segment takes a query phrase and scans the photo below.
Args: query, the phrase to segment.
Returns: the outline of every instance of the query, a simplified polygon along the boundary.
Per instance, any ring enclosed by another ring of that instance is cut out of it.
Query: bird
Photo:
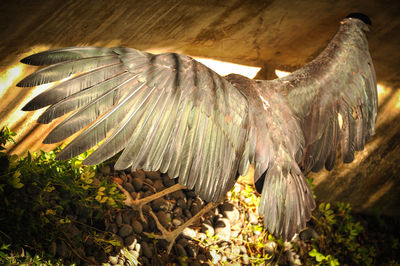
[[[277,237],[289,241],[306,226],[316,205],[312,192],[305,178],[305,173],[333,169],[339,148],[344,164],[354,161],[354,152],[363,150],[366,142],[375,134],[375,123],[377,115],[377,91],[376,76],[366,36],[372,22],[365,14],[353,13],[341,20],[337,32],[323,51],[313,60],[285,77],[269,80],[252,79],[236,74],[221,76],[189,56],[175,53],[154,54],[125,47],[70,47],[50,50],[31,55],[21,60],[22,63],[43,67],[18,82],[17,87],[31,87],[52,82],[61,81],[35,97],[23,107],[24,112],[48,107],[37,121],[46,124],[61,116],[68,114],[44,139],[44,143],[58,143],[84,128],[56,157],[60,160],[66,160],[82,153],[101,142],[97,149],[82,162],[87,165],[96,165],[120,153],[114,167],[118,170],[129,169],[133,170],[159,171],[179,180],[173,190],[184,188],[191,189],[204,200],[216,204],[233,187],[239,175],[246,175],[250,165],[254,165],[254,185],[261,195],[258,209],[267,230]]]

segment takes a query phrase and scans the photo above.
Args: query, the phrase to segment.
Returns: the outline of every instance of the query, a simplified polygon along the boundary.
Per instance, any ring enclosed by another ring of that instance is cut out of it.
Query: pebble
[[[197,256],[197,250],[195,246],[193,244],[189,243],[185,248],[189,257],[196,258]]]
[[[126,237],[131,234],[133,230],[131,225],[127,224],[123,224],[119,230],[119,235],[122,237]]]
[[[122,215],[119,213],[116,218],[115,220],[117,225],[120,226],[122,226],[123,222],[122,219]]]
[[[137,178],[133,178],[132,183],[136,191],[138,191],[142,189],[143,185],[144,179]]]
[[[130,212],[125,212],[122,216],[122,220],[124,224],[130,224],[133,217],[133,212],[128,211]]]
[[[177,190],[179,191],[176,191],[170,194],[172,198],[177,199],[175,200],[184,199],[186,200],[185,196],[182,190]]]
[[[178,244],[175,245],[176,253],[177,251],[178,256],[183,257],[187,257],[187,255],[186,251],[184,247],[178,243]]]
[[[300,232],[299,236],[301,240],[306,241],[311,240],[313,238],[317,240],[319,239],[319,235],[318,234],[313,228],[309,227],[304,230]]]
[[[196,237],[196,231],[193,229],[189,227],[185,228],[182,232],[182,236],[183,236],[189,239],[192,239]]]
[[[109,256],[108,259],[111,264],[116,265],[118,262],[118,256]]]
[[[172,220],[172,224],[176,227],[177,227],[183,224],[185,222],[181,219],[179,218],[175,218],[173,219]]]
[[[101,173],[106,176],[109,175],[110,175],[111,171],[111,167],[108,165],[102,165],[99,170],[100,172]]]
[[[159,171],[145,171],[145,173],[146,177],[152,180],[156,180],[161,178],[161,175]]]
[[[151,186],[155,185],[154,184],[153,180],[150,179],[150,178],[146,178],[145,177],[144,182]]]
[[[183,213],[182,208],[178,207],[175,207],[173,210],[173,214],[175,218],[177,218],[181,217]]]
[[[245,254],[242,256],[242,260],[243,264],[247,264],[246,265],[250,263],[250,262],[249,258],[247,254]]]
[[[139,221],[135,220],[132,223],[132,227],[135,233],[139,234],[143,232],[143,226]]]
[[[137,170],[133,172],[132,171],[132,176],[135,178],[137,178],[141,180],[144,180],[146,176],[144,171],[140,169],[138,170]]]
[[[158,210],[168,211],[169,209],[169,202],[162,198],[157,198],[151,202],[151,206],[154,212],[155,211],[160,211]]]
[[[231,228],[229,220],[226,218],[220,218],[216,221],[215,228],[215,233],[217,236],[223,240],[228,241],[230,240],[231,230]]]
[[[176,205],[184,210],[187,208],[187,202],[186,198],[180,198],[179,200],[178,198]]]
[[[165,189],[165,185],[164,187],[162,180],[155,180],[154,183],[154,188],[155,188],[157,192],[159,192]]]
[[[277,249],[277,245],[276,242],[268,240],[267,240],[265,244],[264,245],[264,246],[266,250],[269,254],[272,254],[276,253]]]
[[[197,213],[201,211],[202,207],[198,202],[193,202],[193,203],[190,210],[192,215],[193,216],[197,214]]]
[[[232,225],[237,223],[238,219],[239,221],[240,214],[238,210],[233,204],[228,202],[224,202],[220,207],[222,212],[225,217],[229,219],[229,220]]]
[[[207,221],[203,223],[202,222],[201,231],[202,232],[207,234],[207,230],[208,231],[210,235],[214,235],[215,233],[214,228],[209,221]]]
[[[162,174],[162,181],[165,187],[172,187],[170,186],[175,185],[175,180],[170,178],[168,175],[164,174],[163,176]],[[181,190],[179,191],[183,193]]]
[[[171,221],[171,217],[170,213],[167,213],[163,211],[158,211],[157,213],[157,217],[159,221],[163,226],[167,228]]]
[[[185,216],[190,219],[192,216],[191,212],[187,209],[185,209],[184,212]]]
[[[131,250],[135,249],[135,247],[137,243],[137,241],[136,236],[132,235],[128,236],[127,236],[124,241],[125,246],[127,246],[129,250]]]
[[[148,246],[150,245],[146,242],[144,242],[143,241],[142,246],[143,255],[147,257],[148,258],[152,258],[153,254],[153,250],[151,246]]]
[[[124,187],[127,191],[131,193],[131,192],[135,192],[135,190],[134,186],[130,183],[126,182],[128,183],[125,183]]]

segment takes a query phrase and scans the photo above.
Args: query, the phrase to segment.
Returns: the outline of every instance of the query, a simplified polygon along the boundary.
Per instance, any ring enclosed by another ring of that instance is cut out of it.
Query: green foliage
[[[54,160],[60,148],[50,152],[29,153],[25,158],[19,158],[2,153],[4,167],[0,172],[0,244],[3,248],[0,254],[0,264],[14,263],[13,256],[8,255],[8,262],[5,258],[6,248],[13,250],[24,248],[37,254],[41,254],[44,250],[48,251],[52,242],[63,240],[78,244],[83,238],[82,234],[72,237],[68,236],[68,226],[74,225],[86,231],[85,239],[89,238],[105,250],[111,245],[119,245],[114,240],[107,236],[101,231],[107,206],[117,208],[122,207],[123,196],[119,193],[115,184],[109,182],[109,178],[96,175],[97,170],[96,166],[82,166],[81,164],[87,153],[66,161]],[[0,143],[2,147],[16,134],[4,127],[0,132]],[[29,257],[29,261],[43,258]],[[78,213],[84,220],[77,221]]]
[[[315,262],[321,265],[338,265],[341,263],[371,265],[374,263],[376,254],[374,246],[370,245],[365,240],[363,236],[364,228],[352,215],[350,204],[337,202],[337,208],[332,209],[330,203],[321,203],[313,218],[315,224],[315,228],[319,234],[319,238],[311,240],[311,250],[307,253],[314,260],[307,260],[307,264],[314,264]]]

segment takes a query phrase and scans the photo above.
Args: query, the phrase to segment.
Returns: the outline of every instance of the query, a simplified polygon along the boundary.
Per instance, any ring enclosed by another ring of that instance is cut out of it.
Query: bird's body
[[[89,127],[70,143],[59,155],[59,159],[67,159],[82,153],[105,138],[104,143],[84,161],[88,164],[97,164],[122,151],[114,168],[119,169],[131,168],[165,172],[172,178],[179,177],[179,183],[192,189],[206,201],[218,202],[234,184],[238,174],[245,175],[250,164],[255,164],[254,182],[261,195],[259,210],[264,216],[264,223],[270,232],[287,240],[304,228],[315,203],[303,173],[320,170],[325,166],[329,171],[333,167],[339,142],[344,162],[352,162],[355,150],[362,150],[366,141],[373,135],[377,109],[376,79],[365,35],[369,27],[360,19],[348,18],[342,21],[340,29],[328,46],[318,57],[304,67],[286,77],[269,81],[254,80],[235,74],[222,77],[190,57],[172,53],[156,55],[128,48],[82,48],[76,47],[51,50],[24,58],[22,62],[35,65],[51,65],[32,74],[20,82],[18,86],[33,86],[59,80],[76,73],[80,75],[55,86],[33,99],[24,109],[33,110],[51,105],[40,118],[38,122],[47,123],[68,112],[78,109],[51,132],[44,142],[52,143],[60,141],[87,126]],[[338,113],[343,117],[343,127],[338,124]]]

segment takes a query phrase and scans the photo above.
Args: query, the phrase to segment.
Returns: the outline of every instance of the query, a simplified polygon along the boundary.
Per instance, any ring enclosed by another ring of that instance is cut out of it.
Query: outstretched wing
[[[83,162],[87,164],[97,164],[122,151],[115,165],[116,170],[130,168],[166,172],[172,178],[179,176],[179,183],[193,189],[203,198],[208,201],[217,201],[232,187],[237,173],[246,174],[249,163],[249,133],[248,102],[245,96],[241,93],[226,80],[200,63],[187,56],[171,53],[155,55],[128,48],[113,48],[73,47],[42,52],[23,59],[23,63],[35,65],[51,65],[41,69],[22,80],[18,85],[22,87],[38,85],[63,79],[73,74],[77,75],[52,87],[33,99],[25,106],[23,110],[34,110],[50,105],[37,121],[41,123],[48,123],[54,119],[75,110],[46,137],[45,143],[53,143],[61,141],[87,126],[89,126],[58,154],[58,159],[69,159],[87,150],[104,139],[103,143]]]
[[[365,34],[368,28],[361,20],[348,18],[342,21],[340,29],[324,51],[315,59],[302,68],[283,78],[264,82],[265,91],[274,99],[272,91],[283,96],[273,108],[273,101],[268,101],[271,108],[280,116],[276,118],[269,114],[272,125],[278,125],[277,130],[269,130],[281,143],[271,150],[275,153],[273,164],[269,163],[263,182],[259,212],[264,215],[264,222],[269,231],[290,240],[294,234],[304,228],[306,221],[310,219],[312,210],[315,206],[312,194],[303,174],[312,170],[317,172],[325,166],[329,171],[334,165],[337,147],[340,144],[344,162],[351,162],[354,157],[354,150],[363,150],[366,140],[374,134],[374,128],[377,112],[377,95],[375,74],[371,59]],[[294,118],[298,122],[289,124],[290,118]],[[340,128],[339,114],[344,121]],[[284,111],[287,105],[292,112]],[[274,144],[280,143],[274,140]]]
[[[302,161],[299,163],[304,172],[312,171],[318,172],[325,166],[327,170],[331,170],[335,162],[337,148],[340,142],[342,158],[345,163],[353,162],[355,151],[363,150],[365,142],[374,134],[374,129],[377,113],[377,89],[375,73],[371,57],[368,50],[368,44],[365,32],[369,30],[367,25],[359,19],[347,18],[342,21],[338,32],[326,48],[317,58],[301,69],[280,80],[284,85],[289,103],[292,109],[301,122],[305,139]]]

